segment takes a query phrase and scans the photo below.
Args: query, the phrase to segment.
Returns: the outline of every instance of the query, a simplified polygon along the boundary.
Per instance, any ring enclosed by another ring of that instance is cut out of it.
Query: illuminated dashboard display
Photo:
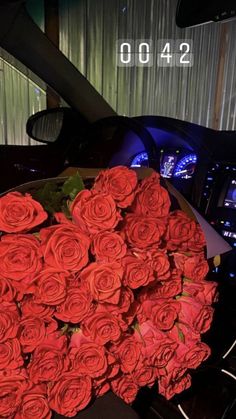
[[[226,237],[232,239],[236,239],[236,232],[229,231],[223,230],[222,232],[224,237]]]
[[[177,164],[175,168],[174,175],[174,177],[187,178],[191,178],[194,172],[197,161],[197,156],[194,154],[191,154],[184,156]]]
[[[177,159],[177,156],[173,155],[164,155],[161,162],[161,167],[160,172],[161,176],[167,178],[171,178],[173,175]]]
[[[160,172],[162,177],[170,178],[174,176],[180,178],[187,179],[191,178],[194,172],[197,161],[197,156],[194,154],[189,154],[183,157],[179,161],[177,155],[171,154],[163,154],[161,159]],[[133,159],[131,163],[131,167],[142,167],[140,166],[148,167],[148,156],[146,152],[143,152],[136,155]]]
[[[224,207],[234,209],[236,209],[236,179],[235,179],[231,180],[231,181],[227,191],[224,201]]]

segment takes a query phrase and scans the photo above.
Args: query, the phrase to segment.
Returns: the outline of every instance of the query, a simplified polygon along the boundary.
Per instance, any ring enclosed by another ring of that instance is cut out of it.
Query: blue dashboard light
[[[137,154],[133,159],[131,163],[131,167],[135,167],[148,166],[148,156],[146,152],[142,152],[142,153]]]
[[[192,175],[194,171],[195,165],[197,162],[197,156],[194,154],[191,154],[184,156],[177,164],[175,168],[174,175],[174,177],[186,178],[190,178]]]

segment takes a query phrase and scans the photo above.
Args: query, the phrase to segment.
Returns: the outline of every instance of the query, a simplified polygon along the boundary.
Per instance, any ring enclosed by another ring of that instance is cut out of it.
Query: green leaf
[[[178,335],[181,342],[185,343],[185,338],[183,333],[179,328],[178,331]]]
[[[62,203],[61,210],[68,219],[71,220],[72,218],[72,217],[69,210],[68,205],[66,201],[65,201]]]
[[[81,190],[85,189],[85,187],[82,178],[79,173],[78,171],[74,176],[69,177],[64,183],[62,187],[62,191],[65,196],[69,196],[71,200],[74,200],[76,196]]]
[[[183,279],[184,282],[191,282],[189,283],[193,282],[193,280],[189,278],[184,276]]]
[[[146,346],[145,340],[144,339],[142,335],[140,330],[139,323],[136,321],[131,327],[138,333],[142,341],[144,346]]]
[[[33,234],[33,236],[35,236],[38,240],[40,236],[39,232],[36,232],[31,234]]]
[[[69,328],[69,324],[65,323],[64,325],[60,330],[62,335],[65,335],[67,332]]]
[[[43,207],[47,211],[51,214],[52,214],[61,210],[63,195],[62,191],[58,190],[58,186],[57,184],[48,182],[41,188],[34,193],[33,194],[33,198],[40,202]]]
[[[176,323],[176,325],[178,332],[178,336],[181,342],[185,343],[185,338],[184,334],[180,328],[178,323]]]

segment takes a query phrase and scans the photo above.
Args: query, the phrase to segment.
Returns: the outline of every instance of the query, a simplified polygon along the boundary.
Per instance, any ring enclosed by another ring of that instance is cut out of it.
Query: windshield
[[[211,23],[201,26],[183,29],[176,27],[175,16],[178,0],[143,1],[139,0],[119,1],[115,0],[99,1],[94,0],[66,1],[60,0],[60,47],[63,52],[88,79],[119,114],[128,116],[143,115],[159,115],[177,118],[212,128],[229,130],[235,129],[236,113],[236,51],[235,44],[236,20],[222,23]],[[130,50],[132,59],[127,55]],[[150,57],[146,55],[150,50]]]
[[[102,96],[116,113],[127,116],[154,115],[169,117],[195,123],[203,126],[220,130],[236,130],[236,51],[235,44],[236,20],[228,20],[220,22],[211,22],[204,25],[187,28],[178,28],[175,18],[178,1],[174,0],[79,0],[62,0],[50,2],[27,0],[25,4],[29,14],[40,28],[87,79]],[[0,53],[0,103],[1,109],[0,124],[0,144],[34,144],[25,134],[25,124],[30,115],[48,107],[65,105],[62,98],[49,91],[46,84],[2,49]]]

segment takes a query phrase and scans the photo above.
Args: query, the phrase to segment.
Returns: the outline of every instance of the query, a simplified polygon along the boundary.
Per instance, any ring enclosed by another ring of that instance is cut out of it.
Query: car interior
[[[140,418],[178,419],[182,417],[192,419],[232,419],[236,417],[236,218],[236,101],[236,74],[232,76],[231,83],[233,124],[229,128],[194,122],[188,118],[184,120],[169,115],[144,113],[125,115],[113,108],[77,68],[60,51],[34,21],[23,0],[2,0],[0,4],[0,47],[27,67],[39,77],[64,101],[61,106],[55,105],[31,114],[24,123],[25,134],[38,145],[0,143],[0,192],[3,193],[23,183],[57,176],[68,167],[101,168],[122,165],[133,168],[150,167],[160,172],[163,182],[170,182],[210,224],[230,246],[231,250],[222,255],[220,265],[211,269],[210,278],[219,283],[219,300],[211,330],[204,335],[204,339],[212,348],[212,355],[193,375],[193,387],[169,401],[158,395],[156,388],[142,390],[132,407]],[[236,33],[236,0],[180,1],[165,0],[175,11],[175,27],[196,29],[204,25],[226,25],[229,21],[234,27],[234,41]],[[236,64],[236,45],[235,40],[231,53]],[[119,2],[119,7],[129,7],[130,1]],[[224,51],[223,36],[219,48]],[[166,67],[162,67],[166,75],[171,70]],[[128,31],[127,39],[132,38],[132,31]],[[197,64],[198,57],[194,56],[193,66]],[[181,88],[176,79],[176,89]],[[223,71],[220,62],[218,72]],[[149,96],[154,95],[150,87]],[[231,70],[236,72],[236,66]]]

